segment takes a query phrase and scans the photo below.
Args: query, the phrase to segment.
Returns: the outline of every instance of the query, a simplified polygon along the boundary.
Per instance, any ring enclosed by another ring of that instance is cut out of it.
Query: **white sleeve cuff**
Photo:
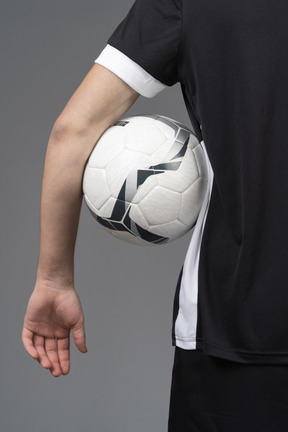
[[[168,87],[153,77],[140,66],[120,51],[108,44],[94,62],[100,64],[108,69],[115,74],[141,95],[150,98],[154,96],[166,88]]]

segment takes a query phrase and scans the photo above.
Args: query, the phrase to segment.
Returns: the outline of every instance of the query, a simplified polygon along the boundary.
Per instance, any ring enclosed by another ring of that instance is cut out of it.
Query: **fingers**
[[[23,329],[22,338],[23,344],[27,353],[39,362],[42,367],[49,370],[53,376],[58,377],[63,374],[64,375],[68,374],[70,369],[70,337],[58,338],[52,338],[36,335],[32,332],[26,329]],[[87,352],[84,324],[83,323],[80,327],[72,329],[72,333],[75,344],[79,351],[83,353]]]
[[[34,346],[33,339],[33,332],[30,331],[24,328],[23,327],[22,336],[22,342],[26,351],[29,355],[35,359],[38,359],[39,355],[37,351]]]
[[[45,347],[45,339],[44,337],[39,335],[35,335],[34,338],[34,346],[38,353],[38,361],[41,365],[42,367],[46,369],[50,369],[52,366],[52,365],[47,355]]]
[[[76,346],[80,352],[85,353],[87,352],[86,342],[86,338],[84,324],[83,324],[76,328],[72,328],[72,334],[74,342]]]
[[[64,375],[68,374],[70,369],[70,339],[69,337],[67,338],[57,339],[57,343],[58,355],[60,366],[63,375]]]
[[[52,375],[56,377],[61,376],[62,372],[57,352],[57,342],[55,338],[46,338],[45,341],[45,350],[48,358],[51,364],[50,370]]]
[[[39,362],[42,367],[46,369],[50,369],[51,374],[56,377],[68,374],[70,367],[70,344],[69,337],[56,340],[55,338],[45,338],[39,335],[34,335],[33,333],[23,328],[22,339],[24,347],[27,353]]]

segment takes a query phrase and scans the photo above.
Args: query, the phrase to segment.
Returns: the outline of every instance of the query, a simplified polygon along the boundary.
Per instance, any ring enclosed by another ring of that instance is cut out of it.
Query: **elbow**
[[[68,140],[72,137],[82,136],[87,129],[84,124],[81,124],[81,122],[78,122],[70,116],[60,115],[56,120],[52,128],[50,136],[50,140],[55,143],[59,143],[64,142]]]
[[[91,150],[97,141],[104,131],[108,128],[110,124],[107,120],[103,121],[100,119],[94,118],[93,121],[85,118],[84,116],[74,115],[71,113],[68,114],[64,111],[56,120],[52,128],[49,140],[56,144],[76,142]]]
[[[52,128],[48,144],[48,153],[56,155],[58,158],[63,157],[67,163],[76,166],[84,167],[89,157],[103,130],[94,127],[90,124],[82,119],[78,119],[70,115],[66,115],[61,114],[56,120]]]

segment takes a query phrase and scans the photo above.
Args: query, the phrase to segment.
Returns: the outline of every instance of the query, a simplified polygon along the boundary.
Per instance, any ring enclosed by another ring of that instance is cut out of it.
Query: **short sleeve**
[[[103,65],[117,74],[125,81],[141,94],[145,96],[152,96],[160,91],[167,86],[175,84],[178,80],[177,58],[181,32],[181,0],[136,0],[130,10],[127,16],[120,24],[109,38],[107,47],[95,61]]]

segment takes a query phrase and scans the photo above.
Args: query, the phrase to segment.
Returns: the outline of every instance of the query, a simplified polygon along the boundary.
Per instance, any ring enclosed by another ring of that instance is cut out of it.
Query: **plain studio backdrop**
[[[191,233],[168,245],[143,247],[126,244],[107,233],[92,217],[83,203],[75,256],[76,288],[82,301],[86,322],[88,354],[80,354],[72,344],[71,371],[68,376],[55,379],[27,355],[21,343],[21,329],[27,303],[34,286],[39,244],[40,193],[46,145],[54,122],[106,44],[107,38],[129,10],[133,0],[110,0],[101,2],[96,0],[1,0],[0,12],[1,76],[1,171],[1,311],[0,315],[1,377],[0,430],[4,432],[71,432],[86,431],[113,432],[135,432],[166,431],[174,350],[171,345],[172,307],[176,282],[190,239]],[[179,84],[152,99],[140,98],[128,113],[132,115],[150,113],[156,113],[171,117],[189,125]]]

